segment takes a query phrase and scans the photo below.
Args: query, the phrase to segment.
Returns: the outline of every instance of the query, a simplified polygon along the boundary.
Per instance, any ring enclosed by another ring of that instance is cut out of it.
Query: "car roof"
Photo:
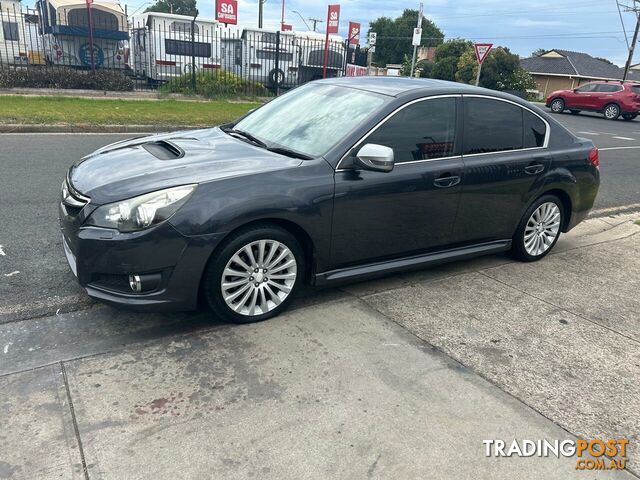
[[[497,91],[462,83],[435,79],[379,76],[360,76],[356,77],[341,77],[319,80],[313,83],[335,85],[358,89],[388,96],[398,97],[413,94],[417,96],[422,95],[455,94],[479,94],[505,98],[512,100],[517,97]]]

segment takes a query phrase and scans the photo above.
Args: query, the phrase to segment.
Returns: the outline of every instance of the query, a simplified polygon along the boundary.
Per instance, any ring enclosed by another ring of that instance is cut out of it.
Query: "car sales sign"
[[[474,45],[475,51],[478,63],[481,65],[486,58],[493,45],[492,43],[477,43],[475,44]]]
[[[340,5],[336,4],[328,5],[327,29],[327,34],[334,34],[338,33],[339,29],[339,25]]]
[[[216,0],[216,20],[222,23],[237,25],[237,0]]]

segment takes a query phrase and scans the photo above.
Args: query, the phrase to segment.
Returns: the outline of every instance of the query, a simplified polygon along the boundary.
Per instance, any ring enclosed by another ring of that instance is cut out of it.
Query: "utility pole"
[[[311,22],[313,22],[313,31],[316,32],[318,22],[319,23],[323,23],[324,21],[324,20],[316,18],[309,18],[308,20]]]
[[[259,7],[258,16],[258,28],[261,29],[263,28],[263,6],[266,1],[267,0],[258,0]]]
[[[411,69],[410,73],[410,77],[414,77],[414,71],[415,67],[417,50],[417,46],[414,40],[413,51]],[[422,24],[423,12],[423,4],[421,1],[420,5],[418,19],[416,28],[421,29]]]
[[[638,0],[633,0],[633,6],[625,6],[625,11],[632,11],[636,17],[636,24],[634,32],[633,39],[629,48],[628,58],[625,67],[623,77],[623,82],[627,80],[627,79],[632,62],[636,44],[638,40],[638,36],[640,29],[640,9],[638,6]]]

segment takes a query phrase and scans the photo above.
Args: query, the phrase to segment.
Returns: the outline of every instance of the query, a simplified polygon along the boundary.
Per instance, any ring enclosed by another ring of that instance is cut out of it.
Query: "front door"
[[[595,100],[594,93],[597,87],[597,84],[591,83],[592,84],[587,84],[575,89],[573,93],[567,96],[565,105],[567,108],[586,109],[593,109]]]
[[[335,194],[332,236],[331,264],[334,269],[364,262],[402,256],[436,248],[448,243],[456,217],[460,195],[460,186],[463,175],[463,162],[459,155],[458,126],[461,100],[458,95],[423,99],[406,105],[356,145],[340,165],[335,175]],[[368,143],[387,146],[393,149],[396,164],[393,170],[387,173],[363,170],[354,166],[353,159],[359,148]]]
[[[524,209],[542,188],[544,174],[550,169],[551,157],[546,147],[548,125],[536,114],[514,103],[493,98],[464,96],[464,129],[463,156],[465,168],[458,219],[454,231],[453,240],[462,243],[475,243],[509,239],[513,234]]]

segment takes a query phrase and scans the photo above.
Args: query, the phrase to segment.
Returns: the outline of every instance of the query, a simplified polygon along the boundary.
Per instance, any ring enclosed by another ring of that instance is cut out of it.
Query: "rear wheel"
[[[570,110],[570,113],[574,115],[576,115],[580,113],[580,110]]]
[[[635,119],[638,115],[639,114],[622,114],[622,118],[627,121],[631,121]]]
[[[303,251],[297,240],[287,230],[271,225],[259,225],[239,232],[224,242],[219,251],[210,261],[205,274],[203,287],[206,298],[214,313],[223,318],[236,323],[247,323],[261,321],[276,316],[287,308],[302,284],[305,267]]]
[[[620,109],[618,105],[616,104],[609,104],[604,108],[603,113],[605,118],[609,120],[616,120],[620,115]]]
[[[550,107],[551,111],[554,113],[561,113],[565,108],[565,101],[560,98],[556,98],[551,102]]]
[[[512,253],[514,257],[522,261],[528,262],[540,260],[550,252],[558,240],[564,219],[564,211],[562,202],[555,195],[544,195],[537,200],[528,208],[520,222],[512,241]]]

